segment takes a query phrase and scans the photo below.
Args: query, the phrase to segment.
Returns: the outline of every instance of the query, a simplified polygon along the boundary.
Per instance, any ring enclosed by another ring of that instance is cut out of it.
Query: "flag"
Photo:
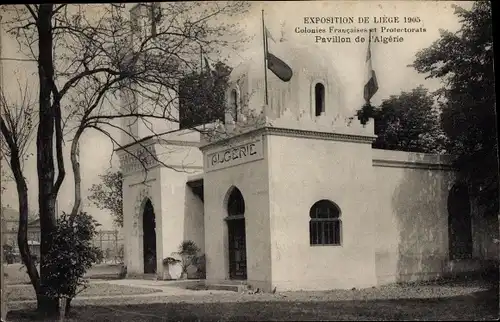
[[[266,32],[266,36],[269,40],[270,39],[274,42],[276,42],[267,28],[266,26],[265,30]]]
[[[293,72],[290,66],[289,66],[282,60],[273,54],[269,52],[268,39],[275,41],[267,28],[265,28],[265,32],[266,38],[265,40],[266,44],[266,51],[267,65],[268,69],[272,71],[275,75],[283,81],[286,82],[290,81],[293,75]]]
[[[375,72],[372,67],[371,52],[371,31],[369,34],[369,40],[366,59],[365,63],[366,69],[365,81],[364,86],[364,100],[368,103],[373,96],[378,90],[378,84]]]

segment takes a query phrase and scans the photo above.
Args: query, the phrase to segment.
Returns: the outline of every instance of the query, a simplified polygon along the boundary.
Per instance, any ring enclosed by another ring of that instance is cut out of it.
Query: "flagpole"
[[[267,37],[265,28],[264,17],[264,10],[262,10],[262,15],[263,37],[264,57],[264,73],[265,93],[265,105],[268,105],[268,94],[267,75],[267,55],[268,51],[267,46]]]
[[[367,49],[370,55],[370,63],[371,61],[371,29],[369,30],[368,43],[368,49]],[[371,98],[369,98],[370,99],[367,99],[365,104],[367,104],[365,105],[369,107],[371,106],[370,102]],[[371,69],[370,72],[371,74]]]
[[[1,300],[0,308],[1,312],[0,313],[0,317],[2,321],[6,320],[7,312],[7,302],[6,304],[7,298],[6,293],[7,289],[5,285],[4,272],[4,255],[3,251],[4,241],[4,220],[5,220],[4,216],[3,211],[0,210],[0,226],[1,231],[0,236],[0,259],[1,263],[0,270],[0,302]],[[3,96],[4,91],[3,86],[3,60],[1,59],[2,53],[2,33],[4,31],[0,27],[0,94]],[[0,15],[0,23],[2,20],[2,15]]]

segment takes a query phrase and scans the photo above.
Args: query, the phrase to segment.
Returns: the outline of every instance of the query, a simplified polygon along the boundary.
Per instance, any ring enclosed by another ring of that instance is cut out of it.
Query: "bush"
[[[193,261],[193,265],[196,266],[197,270],[197,278],[201,279],[205,279],[206,277],[206,262],[205,255],[203,254],[199,256],[196,256]]]
[[[127,266],[122,264],[120,268],[120,271],[118,277],[120,279],[125,279],[127,276]]]
[[[3,245],[3,249],[4,259],[2,259],[8,263],[6,264],[13,264],[15,260],[15,256],[13,247],[12,246],[12,245],[5,244]]]
[[[195,264],[198,254],[200,250],[194,241],[189,240],[187,241],[183,241],[179,246],[178,251],[173,254],[181,257],[180,262],[182,269],[182,275],[187,278],[187,271],[190,266]]]
[[[80,286],[84,288],[87,282],[83,277],[87,270],[91,268],[93,264],[102,260],[103,256],[102,252],[98,247],[94,247],[92,241],[96,233],[97,222],[91,216],[84,212],[82,212],[74,216],[64,213],[58,218],[57,227],[51,236],[53,239],[53,246],[49,251],[46,257],[45,265],[49,266],[51,274],[45,277],[49,290],[50,296],[57,298],[67,297],[69,301],[76,296]]]

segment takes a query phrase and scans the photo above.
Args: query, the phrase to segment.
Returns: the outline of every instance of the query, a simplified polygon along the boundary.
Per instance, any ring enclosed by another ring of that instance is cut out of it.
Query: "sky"
[[[257,51],[262,52],[262,10],[264,10],[265,25],[276,40],[283,36],[287,41],[319,47],[329,52],[345,92],[347,108],[354,112],[363,102],[362,94],[367,43],[356,43],[353,38],[367,34],[363,33],[350,34],[351,43],[316,43],[316,36],[332,37],[339,34],[297,33],[296,30],[323,28],[329,32],[331,26],[336,29],[377,28],[373,36],[384,36],[403,37],[403,41],[384,44],[379,42],[371,45],[372,65],[377,75],[379,90],[372,99],[372,103],[376,105],[389,96],[412,90],[420,85],[434,91],[442,85],[436,80],[427,80],[408,65],[413,62],[418,51],[429,46],[438,39],[440,29],[456,31],[460,26],[452,6],[456,4],[467,9],[471,8],[473,2],[431,1],[288,1],[269,2],[251,2],[249,11],[244,15],[217,18],[235,23],[252,39],[239,50],[223,49],[228,64],[233,67]],[[111,168],[118,169],[119,162],[112,152],[112,145],[107,138],[96,132],[87,132],[82,139],[80,147],[80,159],[83,182],[84,211],[92,214],[101,224],[103,229],[112,229],[112,219],[109,213],[98,209],[86,201],[89,189],[93,183],[99,183],[99,176]],[[33,87],[38,86],[36,62],[2,60],[4,92],[8,99],[14,101],[19,98],[19,85]],[[74,198],[73,179],[70,169],[69,152],[65,152],[67,175],[59,195],[58,204],[61,211],[70,212]],[[32,156],[25,164],[25,176],[28,180],[30,209],[37,209],[36,159]],[[20,53],[16,40],[2,28],[2,58],[25,58]],[[2,178],[2,185],[7,187],[7,191],[2,197],[2,206],[9,206],[17,210],[17,196],[14,184]],[[387,28],[425,28],[425,32],[381,32],[382,27]],[[368,23],[359,23],[360,17],[368,17]],[[31,144],[31,152],[35,152],[35,144]],[[403,23],[405,17],[413,23]],[[310,23],[320,17],[318,24]],[[392,23],[397,18],[400,23]],[[355,23],[348,21],[350,16]],[[35,103],[37,97],[31,97]],[[321,19],[328,21],[321,24]],[[68,149],[71,142],[67,142]]]

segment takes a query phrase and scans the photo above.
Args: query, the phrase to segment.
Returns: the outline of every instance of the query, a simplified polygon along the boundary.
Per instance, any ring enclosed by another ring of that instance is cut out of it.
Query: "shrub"
[[[189,240],[187,241],[183,241],[179,246],[178,251],[173,254],[181,257],[180,262],[182,269],[182,275],[187,277],[187,271],[190,266],[194,264],[200,249],[194,241]]]
[[[206,277],[206,261],[205,254],[201,254],[203,255],[197,256],[195,257],[193,261],[193,265],[195,265],[197,269],[197,278],[201,279],[205,279]]]
[[[55,298],[67,298],[67,308],[66,312],[68,312],[70,300],[78,294],[78,288],[83,286],[82,291],[86,286],[87,280],[83,278],[87,270],[91,268],[93,264],[102,260],[103,256],[101,249],[92,245],[92,241],[96,233],[97,222],[91,216],[84,212],[82,212],[74,216],[64,213],[58,218],[57,226],[50,236],[53,238],[53,246],[48,252],[44,265],[47,265],[51,273],[46,279],[46,283],[49,287],[49,295]]]
[[[122,264],[120,268],[120,271],[118,277],[119,279],[123,279],[126,278],[127,274],[127,266]]]
[[[15,256],[13,247],[11,245],[5,244],[3,245],[3,249],[4,259],[2,259],[8,263],[6,264],[13,264],[15,260]]]

